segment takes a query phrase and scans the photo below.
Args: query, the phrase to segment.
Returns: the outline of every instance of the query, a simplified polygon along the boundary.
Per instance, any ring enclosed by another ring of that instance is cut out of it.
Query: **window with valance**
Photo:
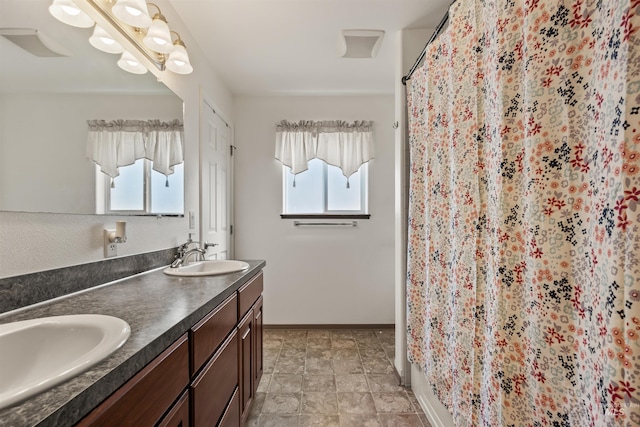
[[[367,214],[367,163],[374,158],[373,125],[372,121],[357,121],[350,123],[343,121],[301,121],[294,123],[283,120],[276,125],[275,158],[283,164],[284,195],[283,206],[283,214]],[[296,176],[304,173],[303,177],[296,182]]]

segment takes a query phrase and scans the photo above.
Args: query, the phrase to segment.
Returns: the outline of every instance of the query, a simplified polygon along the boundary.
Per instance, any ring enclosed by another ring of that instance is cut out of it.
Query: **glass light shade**
[[[146,67],[139,62],[130,52],[124,51],[121,57],[117,62],[117,65],[124,70],[134,74],[144,74],[148,71]]]
[[[146,35],[143,40],[144,44],[149,48],[160,53],[169,53],[174,50],[174,46],[171,37],[169,28],[163,16],[158,14],[154,16],[151,26],[150,26]]]
[[[112,9],[112,13],[119,19],[130,26],[138,28],[148,28],[151,24],[151,20],[145,0],[117,0]]]
[[[189,74],[193,71],[193,67],[191,66],[187,52],[185,47],[180,41],[176,41],[174,49],[170,54],[166,62],[166,68],[171,71],[178,74]]]
[[[90,44],[95,47],[95,48],[104,52],[115,54],[124,53],[124,48],[116,41],[100,26],[96,24],[92,35],[89,39]]]
[[[60,21],[68,25],[81,28],[88,28],[94,25],[94,20],[78,7],[73,0],[54,0],[52,4],[49,7],[50,14]]]

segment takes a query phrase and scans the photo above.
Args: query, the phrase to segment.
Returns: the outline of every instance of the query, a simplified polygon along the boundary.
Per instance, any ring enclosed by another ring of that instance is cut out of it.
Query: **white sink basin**
[[[48,317],[10,323],[0,325],[0,409],[11,405],[46,390],[83,372],[108,356],[124,344],[130,335],[130,327],[126,322],[116,317],[91,314]]]
[[[206,260],[191,263],[175,268],[168,267],[163,270],[165,274],[175,276],[181,276],[185,277],[218,275],[241,271],[245,270],[249,268],[249,264],[243,261],[231,260]]]

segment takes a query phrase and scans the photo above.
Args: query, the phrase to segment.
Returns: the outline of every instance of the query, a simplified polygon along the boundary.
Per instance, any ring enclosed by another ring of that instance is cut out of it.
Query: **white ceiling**
[[[273,94],[293,95],[390,94],[394,92],[394,77],[397,32],[402,29],[421,28],[435,28],[447,10],[451,0],[169,0],[172,6],[212,65],[234,94],[268,95]],[[342,29],[366,29],[385,30],[385,35],[378,55],[372,59],[343,59],[337,53],[340,34]]]

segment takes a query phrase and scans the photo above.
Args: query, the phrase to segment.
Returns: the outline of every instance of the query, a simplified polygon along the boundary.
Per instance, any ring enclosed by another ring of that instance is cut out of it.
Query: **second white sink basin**
[[[163,270],[165,274],[175,276],[183,276],[185,277],[218,275],[241,271],[245,270],[249,268],[249,264],[245,262],[236,260],[206,260],[191,263],[175,268],[168,267]]]
[[[126,342],[130,334],[130,327],[124,320],[110,316],[91,314],[48,317],[10,323],[0,325],[0,409],[6,407],[42,392],[85,371],[111,354]]]

